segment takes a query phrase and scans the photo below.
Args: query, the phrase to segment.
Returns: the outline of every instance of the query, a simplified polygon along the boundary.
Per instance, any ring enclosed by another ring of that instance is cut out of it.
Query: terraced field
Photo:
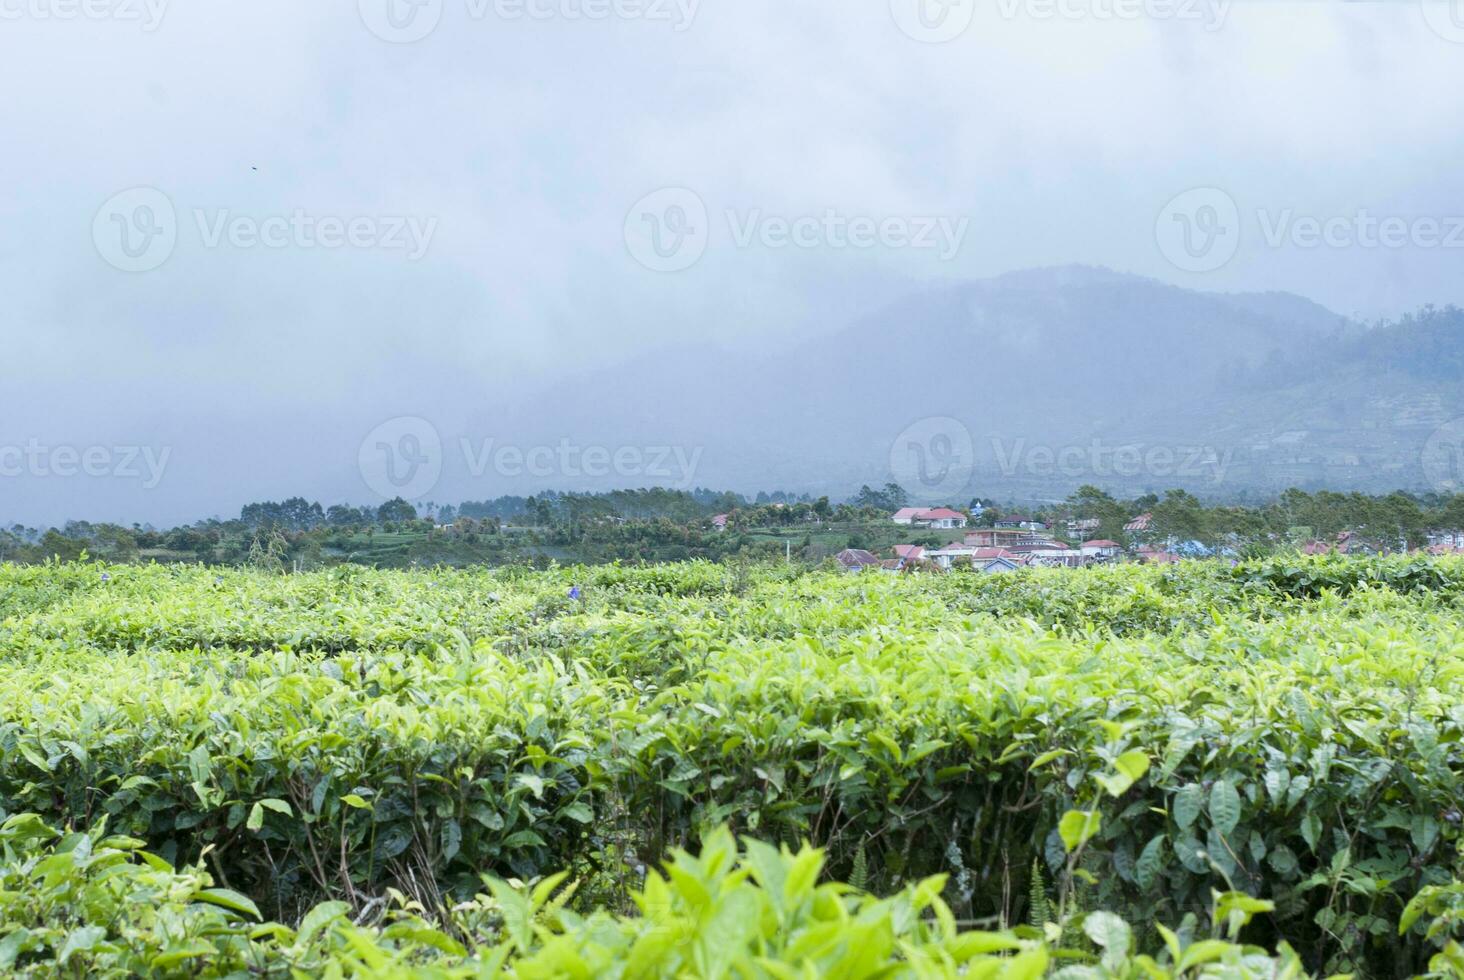
[[[866,575],[699,564],[541,572],[339,570],[294,576],[180,567],[0,566],[0,968],[30,975],[836,976],[1410,975],[1464,969],[1460,855],[1464,718],[1464,563],[1330,559],[933,577]]]

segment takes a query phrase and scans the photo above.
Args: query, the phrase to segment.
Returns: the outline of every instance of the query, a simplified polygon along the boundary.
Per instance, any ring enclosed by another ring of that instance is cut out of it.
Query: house
[[[935,508],[922,511],[915,516],[914,521],[916,525],[937,529],[957,529],[966,527],[967,519],[965,515],[957,511],[947,508]]]
[[[1012,530],[1044,531],[1048,529],[1048,524],[1023,515],[1010,515],[993,521],[995,529]]]
[[[1082,554],[1087,557],[1095,559],[1106,560],[1118,557],[1122,551],[1122,546],[1116,542],[1104,538],[1083,543],[1081,547]]]
[[[1038,552],[1067,550],[1067,546],[1053,539],[1047,538],[1021,540],[1006,546],[1008,551],[1019,554],[1029,554]]]
[[[966,516],[960,512],[946,508],[901,508],[891,518],[893,523],[940,529],[949,529],[964,528],[968,522]]]
[[[926,557],[943,569],[950,569],[956,561],[971,561],[979,549],[971,544],[952,543],[940,548],[926,552]]]
[[[968,531],[964,539],[966,544],[976,547],[1005,547],[1033,538],[1031,532],[1018,529],[979,529]]]
[[[1427,543],[1430,547],[1437,546],[1456,550],[1464,547],[1464,530],[1430,530],[1427,535]],[[1442,553],[1452,553],[1450,550]]]
[[[1123,526],[1126,533],[1135,533],[1142,534],[1150,531],[1153,517],[1151,513],[1145,513],[1138,516]]]
[[[711,521],[714,530],[721,531],[726,529],[729,518],[729,514],[720,514],[714,516]]]
[[[1136,554],[1140,561],[1147,564],[1177,564],[1181,560],[1179,556],[1170,552],[1156,549],[1146,546],[1139,548]]]
[[[1027,557],[998,547],[975,547],[965,544],[952,544],[940,549],[928,552],[928,557],[942,568],[948,569],[959,562],[979,571],[988,572],[1008,571],[1015,570],[1029,563]]]
[[[1030,563],[1029,558],[998,548],[984,548],[979,550],[971,557],[972,567],[987,573],[991,573],[1016,570]]]
[[[1101,528],[1101,520],[1094,518],[1085,519],[1067,520],[1066,525],[1068,537],[1078,540],[1084,540]]]
[[[849,573],[861,572],[868,569],[881,567],[881,560],[869,551],[861,549],[846,549],[835,556],[835,560]]]
[[[1029,565],[1044,567],[1080,567],[1086,563],[1087,556],[1081,549],[1073,548],[1051,539],[1043,539],[1011,545],[1009,550],[1012,554],[1025,557]]]
[[[893,550],[896,560],[901,563],[901,566],[921,563],[926,560],[926,550],[923,546],[904,544],[894,546]]]
[[[1333,552],[1346,554],[1370,556],[1380,554],[1383,550],[1377,543],[1359,538],[1351,530],[1338,533],[1334,542],[1319,540],[1310,541],[1301,548],[1304,554],[1315,555]]]

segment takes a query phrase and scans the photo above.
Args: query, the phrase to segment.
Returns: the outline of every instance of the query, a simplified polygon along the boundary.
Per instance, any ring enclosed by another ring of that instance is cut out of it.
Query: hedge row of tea
[[[698,849],[714,825],[777,845],[809,840],[827,851],[826,877],[899,896],[940,874],[942,909],[993,928],[1046,923],[1051,943],[1100,959],[1115,913],[1168,969],[1180,966],[1157,922],[1177,924],[1180,948],[1215,922],[1217,896],[1248,894],[1270,904],[1238,938],[1273,951],[1295,948],[1309,971],[1420,974],[1451,940],[1459,859],[1464,688],[1463,565],[1452,561],[1326,559],[979,576],[853,576],[698,564],[535,573],[343,570],[287,578],[209,569],[69,566],[0,570],[0,809],[54,826],[101,827],[174,864],[204,863],[220,890],[302,929],[320,901],[343,923],[407,895],[436,923],[455,903],[478,901],[503,934],[469,944],[483,955],[501,947],[517,913],[478,899],[484,873],[530,881],[565,870],[578,888],[557,915],[603,908],[622,915],[556,923],[555,944],[616,932],[633,945],[646,917],[625,917],[674,848]],[[418,956],[401,936],[426,924],[404,919],[382,930],[326,930],[310,940]],[[931,927],[894,913],[897,956],[913,969],[921,943],[987,942],[903,931]],[[769,928],[761,897],[738,898],[714,928]],[[48,912],[7,913],[0,925],[0,959],[17,926],[44,926]],[[1037,938],[1017,936],[1018,955],[1047,956]],[[993,946],[993,972],[1017,962]]]
[[[1158,957],[1136,952],[1133,928],[1113,914],[1095,910],[1072,923],[1083,947],[1060,946],[1061,930],[1054,925],[993,931],[964,930],[940,896],[947,882],[943,875],[916,882],[883,901],[849,886],[821,881],[824,859],[816,849],[777,849],[749,837],[740,848],[724,828],[709,833],[699,856],[678,852],[631,893],[635,914],[577,913],[568,907],[575,890],[562,873],[525,888],[487,877],[484,892],[424,920],[421,907],[399,900],[377,912],[371,905],[358,916],[347,902],[327,902],[308,911],[295,926],[263,921],[249,897],[216,886],[202,864],[178,871],[142,849],[143,841],[97,832],[60,835],[31,814],[0,824],[0,970],[25,977],[370,977],[493,978],[706,977],[977,978],[1031,980],[1066,962],[1065,975],[1092,979],[1215,975],[1299,977],[1304,967],[1295,951],[1284,948],[1274,956],[1235,941],[1248,922],[1269,905],[1238,893],[1217,894],[1210,922],[1188,921],[1177,930],[1159,929],[1163,948]]]

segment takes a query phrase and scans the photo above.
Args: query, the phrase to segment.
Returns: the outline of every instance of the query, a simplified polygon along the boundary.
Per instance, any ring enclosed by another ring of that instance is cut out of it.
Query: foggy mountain
[[[817,341],[742,349],[696,344],[575,379],[507,411],[498,421],[519,442],[554,441],[569,433],[588,444],[661,443],[701,449],[696,483],[745,489],[783,488],[840,494],[862,483],[890,480],[892,447],[903,431],[928,419],[954,419],[970,434],[972,479],[962,493],[1017,499],[1054,497],[1088,481],[1128,492],[1183,486],[1210,497],[1233,497],[1295,485],[1369,489],[1428,488],[1417,454],[1432,432],[1464,410],[1464,372],[1453,370],[1464,347],[1460,316],[1449,314],[1370,329],[1292,293],[1230,294],[1200,292],[1099,268],[1061,266],[917,292]]]

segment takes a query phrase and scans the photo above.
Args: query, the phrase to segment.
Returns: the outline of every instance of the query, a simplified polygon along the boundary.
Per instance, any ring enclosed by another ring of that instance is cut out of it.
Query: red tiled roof
[[[1122,547],[1116,542],[1105,539],[1092,540],[1094,541],[1085,542],[1082,546],[1084,548],[1117,548]]]
[[[959,512],[946,508],[937,508],[933,509],[921,511],[915,515],[917,519],[929,520],[952,519],[961,519],[966,516]]]
[[[925,548],[922,546],[903,544],[894,546],[893,550],[897,558],[908,560],[919,560],[925,556]]]

